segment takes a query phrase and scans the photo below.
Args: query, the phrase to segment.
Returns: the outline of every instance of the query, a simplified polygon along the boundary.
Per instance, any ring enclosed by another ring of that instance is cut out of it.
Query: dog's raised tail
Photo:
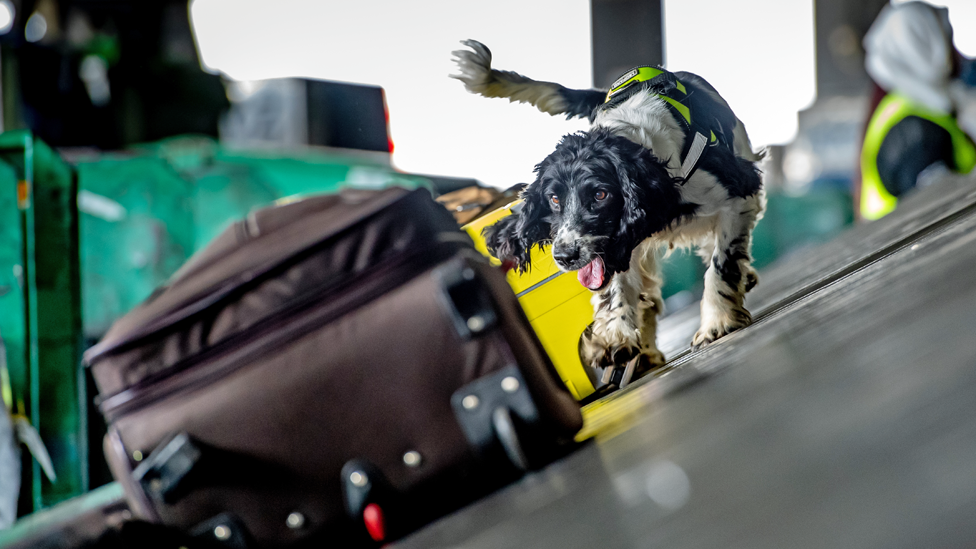
[[[467,91],[487,97],[507,98],[512,102],[527,103],[550,115],[566,115],[568,119],[576,117],[592,119],[596,108],[605,101],[606,91],[593,89],[589,90],[580,90],[570,89],[556,83],[537,81],[511,71],[503,71],[491,68],[492,54],[486,46],[478,41],[469,39],[460,42],[469,48],[452,52],[454,61],[458,66],[460,73],[449,75],[463,82]]]

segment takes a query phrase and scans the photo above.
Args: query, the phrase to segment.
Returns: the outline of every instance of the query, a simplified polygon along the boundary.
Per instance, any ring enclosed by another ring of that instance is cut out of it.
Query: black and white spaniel
[[[584,364],[609,371],[625,364],[641,363],[640,370],[648,370],[666,362],[656,345],[657,318],[663,307],[656,251],[693,246],[707,264],[701,308],[701,324],[691,343],[695,349],[752,323],[751,315],[744,307],[744,294],[758,282],[750,258],[751,232],[764,211],[765,197],[757,164],[763,155],[753,151],[744,127],[718,93],[704,79],[692,74],[651,68],[633,69],[608,90],[573,90],[554,83],[535,81],[513,72],[491,69],[491,52],[480,42],[465,40],[468,49],[453,52],[461,73],[454,76],[472,93],[532,104],[545,113],[590,118],[591,130],[564,136],[552,153],[535,167],[536,178],[521,194],[524,204],[520,212],[484,229],[489,251],[499,259],[512,261],[521,272],[529,268],[529,249],[551,243],[553,257],[560,269],[577,272],[580,283],[593,291],[594,321],[580,339],[580,354]],[[643,80],[637,75],[644,71],[656,77]]]

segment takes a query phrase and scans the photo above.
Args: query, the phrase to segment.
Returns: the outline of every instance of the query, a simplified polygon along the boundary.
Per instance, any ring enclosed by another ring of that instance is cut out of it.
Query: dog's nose
[[[553,252],[553,256],[556,261],[564,265],[570,265],[577,261],[580,257],[579,248],[575,246],[560,246],[558,247],[554,247]]]

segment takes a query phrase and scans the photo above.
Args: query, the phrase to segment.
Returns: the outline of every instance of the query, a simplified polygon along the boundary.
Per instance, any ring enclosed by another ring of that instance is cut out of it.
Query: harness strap
[[[603,108],[612,108],[640,90],[662,99],[685,130],[685,142],[682,148],[682,162],[679,175],[682,179],[687,179],[695,172],[708,146],[722,145],[732,149],[721,123],[718,119],[712,120],[715,111],[709,103],[703,103],[702,98],[692,99],[686,87],[679,81],[673,73],[657,67],[641,66],[626,72],[612,84],[607,94]],[[693,115],[689,106],[693,102],[696,106],[696,114]],[[716,136],[715,127],[720,135]]]
[[[687,180],[695,170],[708,141],[708,139],[703,134],[696,132],[692,141],[691,147],[682,162],[680,174],[681,178]]]

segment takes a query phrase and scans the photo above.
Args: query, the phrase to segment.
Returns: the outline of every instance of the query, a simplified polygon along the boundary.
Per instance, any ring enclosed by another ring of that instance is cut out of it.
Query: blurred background
[[[47,477],[40,463],[25,456],[19,515],[45,507],[111,480],[98,455],[102,435],[91,403],[92,383],[78,363],[79,354],[229,223],[254,208],[294,194],[393,184],[429,188],[436,194],[476,184],[501,189],[533,180],[532,170],[564,134],[587,128],[587,122],[550,117],[530,107],[472,96],[453,78],[450,55],[462,39],[475,38],[492,48],[495,67],[578,88],[605,87],[629,67],[651,63],[701,74],[720,91],[749,130],[754,147],[769,150],[764,168],[770,206],[755,235],[754,255],[760,268],[830,238],[854,222],[853,190],[858,184],[858,157],[874,87],[865,72],[862,38],[887,0],[496,0],[490,3],[461,1],[323,0],[0,0],[1,184],[11,191],[0,194],[0,332],[7,407],[39,428],[58,477]],[[664,266],[669,311],[698,299],[703,270],[698,259],[677,252]],[[946,0],[960,53],[976,57],[976,1]]]

